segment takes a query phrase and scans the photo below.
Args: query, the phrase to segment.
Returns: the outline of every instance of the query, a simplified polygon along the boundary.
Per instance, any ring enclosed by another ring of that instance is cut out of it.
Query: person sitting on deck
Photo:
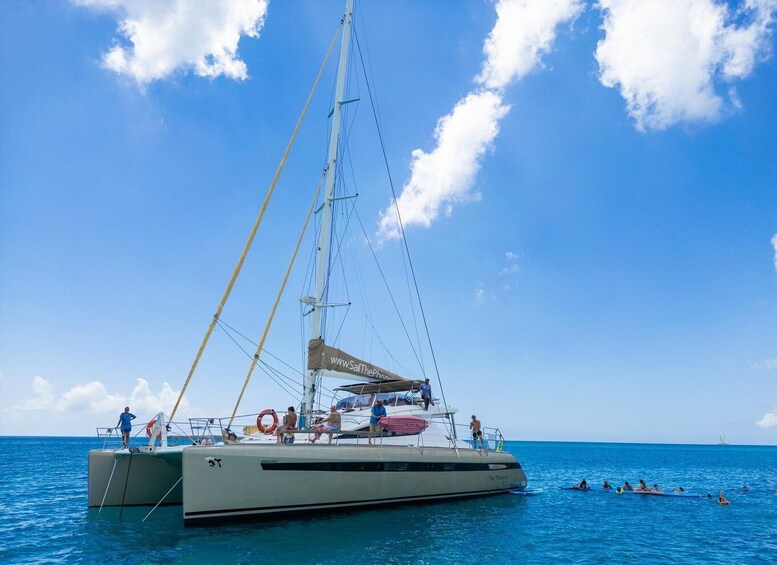
[[[381,417],[388,416],[385,407],[383,407],[381,399],[378,399],[373,407],[372,406],[371,413],[368,438],[368,444],[372,445],[372,436],[374,432],[380,431],[379,422]]]
[[[627,481],[626,481],[622,487],[624,491],[634,491],[634,489],[632,485]]]
[[[340,431],[341,423],[341,416],[337,411],[336,406],[331,406],[330,413],[317,427],[315,436],[311,441],[311,443],[315,443],[320,438],[323,433],[328,433],[329,439],[329,444],[331,444],[333,432]]]
[[[605,490],[612,490],[612,487],[606,479],[603,483],[602,488]]]
[[[297,415],[293,406],[289,406],[286,414],[283,419],[283,424],[279,426],[276,433],[277,439],[277,443],[290,444],[294,442],[294,435],[284,433],[288,430],[292,430],[296,429],[297,423]]]

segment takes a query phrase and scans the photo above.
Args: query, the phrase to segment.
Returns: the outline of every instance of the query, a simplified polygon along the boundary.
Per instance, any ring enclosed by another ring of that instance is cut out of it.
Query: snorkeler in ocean
[[[652,491],[655,492],[663,492],[659,487],[659,485],[654,483]]]
[[[673,492],[678,493],[685,493],[685,491],[683,487],[679,487]]]
[[[625,491],[634,491],[634,489],[632,485],[627,481],[626,481],[623,486],[622,489]]]
[[[612,487],[606,479],[603,483],[602,488],[605,490],[612,490]]]

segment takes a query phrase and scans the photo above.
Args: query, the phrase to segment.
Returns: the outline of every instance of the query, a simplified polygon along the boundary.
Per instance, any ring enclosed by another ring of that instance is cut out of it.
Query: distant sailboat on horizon
[[[721,434],[720,438],[719,443],[718,445],[725,446],[729,445],[726,438],[725,434]]]

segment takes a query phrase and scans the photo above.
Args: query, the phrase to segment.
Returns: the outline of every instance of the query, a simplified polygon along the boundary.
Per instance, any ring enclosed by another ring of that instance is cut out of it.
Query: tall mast
[[[329,269],[330,257],[330,244],[332,217],[332,204],[334,197],[334,188],[337,175],[337,163],[339,136],[341,121],[341,108],[344,101],[345,80],[348,64],[353,8],[353,0],[346,0],[346,7],[343,22],[343,32],[336,86],[326,169],[326,183],[322,211],[322,218],[318,249],[315,292],[311,322],[310,339],[323,338],[323,312],[326,305],[326,276]],[[309,420],[309,414],[313,407],[316,370],[308,370],[303,387],[303,398],[300,412],[303,417]]]

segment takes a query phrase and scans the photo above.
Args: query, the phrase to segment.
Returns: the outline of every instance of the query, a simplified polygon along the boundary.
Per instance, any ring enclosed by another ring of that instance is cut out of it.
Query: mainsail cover
[[[323,339],[318,338],[309,340],[307,370],[321,370],[343,374],[342,376],[351,375],[357,377],[361,380],[380,381],[403,381],[407,379],[377,366],[354,357],[336,348],[326,345]]]

